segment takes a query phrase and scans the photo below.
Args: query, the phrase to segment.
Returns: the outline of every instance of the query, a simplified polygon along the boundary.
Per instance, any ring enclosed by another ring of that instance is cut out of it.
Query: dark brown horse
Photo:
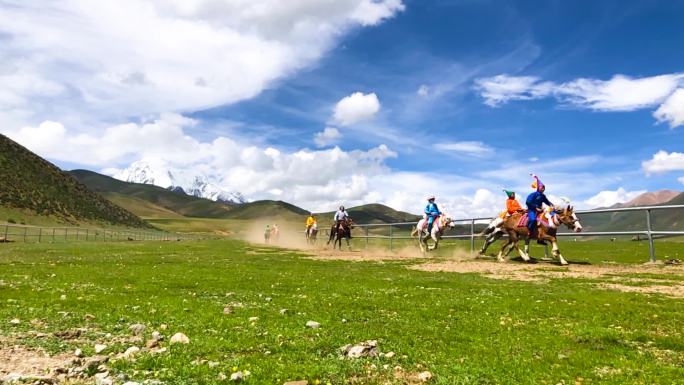
[[[347,219],[341,223],[339,227],[334,224],[331,229],[329,239],[327,243],[328,245],[333,240],[333,248],[335,248],[336,243],[339,244],[339,248],[341,251],[342,243],[342,239],[345,238],[349,250],[351,250],[350,242],[349,241],[351,238],[351,230],[353,227],[353,220],[347,216]]]
[[[555,208],[538,215],[537,224],[537,239],[541,241],[546,241],[551,242],[553,256],[558,259],[561,265],[567,265],[568,263],[561,254],[558,247],[556,234],[559,226],[564,224],[570,229],[576,232],[580,232],[582,228],[579,220],[575,214],[573,207],[568,205],[566,208]],[[508,239],[498,254],[498,261],[504,261],[504,256],[511,250],[516,247],[520,255],[525,261],[530,261],[529,252],[529,245],[531,238],[527,226],[519,226],[520,218],[527,213],[515,213],[504,220],[503,227],[504,231],[508,234]],[[521,238],[525,240],[525,249],[524,251],[519,247],[518,242]]]

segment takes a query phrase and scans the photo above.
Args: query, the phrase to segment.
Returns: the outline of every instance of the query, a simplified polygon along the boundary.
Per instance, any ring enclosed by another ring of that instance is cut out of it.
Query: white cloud
[[[673,128],[684,124],[684,88],[680,88],[673,93],[653,114],[656,119],[660,122],[666,122]]]
[[[483,157],[491,155],[495,152],[493,149],[482,142],[476,141],[463,141],[459,142],[454,142],[440,143],[435,146],[439,150],[447,152],[453,152],[478,157]]]
[[[323,132],[319,132],[314,135],[314,140],[315,144],[319,147],[324,147],[337,142],[342,136],[338,129],[331,127],[326,127]]]
[[[629,201],[646,192],[646,190],[632,191],[627,191],[621,187],[613,191],[608,190],[599,192],[599,193],[589,198],[582,203],[589,208],[609,207],[615,204]]]
[[[430,93],[430,89],[428,85],[423,84],[418,88],[417,93],[420,97],[426,98],[428,97]]]
[[[642,162],[642,168],[647,175],[664,173],[672,171],[679,171],[684,170],[684,153],[675,152],[669,153],[663,150],[662,150],[653,155],[652,159]]]
[[[530,76],[511,76],[504,74],[486,78],[482,78],[475,80],[476,88],[485,100],[485,104],[493,107],[501,105],[513,100],[527,100],[543,98],[550,95],[553,90],[553,83],[547,82],[540,82],[539,78]]]
[[[340,37],[355,27],[376,25],[405,9],[400,0],[344,0],[330,1],[308,0],[289,1],[271,0],[256,1],[246,0],[221,1],[209,0],[124,0],[113,2],[94,2],[86,0],[63,1],[5,2],[0,4],[0,32],[2,36],[0,74],[0,114],[4,108],[27,111],[22,117],[32,124],[48,119],[59,120],[72,115],[98,120],[115,121],[125,116],[138,116],[166,111],[190,111],[235,102],[253,97],[274,81],[312,64],[330,49]],[[1,115],[3,119],[15,118]]]
[[[333,117],[333,121],[343,126],[349,126],[354,124],[372,119],[380,109],[380,103],[376,94],[374,93],[364,94],[360,92],[356,92],[341,99],[335,106]]]
[[[677,179],[679,183],[680,182],[682,184],[684,184],[684,176],[680,177]]]
[[[656,106],[663,103],[654,115],[658,121],[667,121],[673,127],[684,124],[684,91],[674,91],[684,83],[684,74],[676,73],[649,77],[635,78],[617,74],[608,80],[581,78],[564,83],[542,82],[538,77],[500,75],[475,80],[475,86],[487,105],[494,107],[516,100],[528,100],[555,97],[562,103],[576,107],[600,111],[632,111]]]

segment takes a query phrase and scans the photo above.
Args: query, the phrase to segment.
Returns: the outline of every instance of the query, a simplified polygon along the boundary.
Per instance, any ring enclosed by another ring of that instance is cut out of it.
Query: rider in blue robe
[[[435,219],[439,217],[441,213],[435,202],[435,196],[428,196],[428,203],[424,211],[428,219],[428,226],[427,230],[430,234]]]
[[[526,205],[528,209],[528,218],[529,220],[527,225],[531,238],[537,238],[537,220],[538,214],[542,212],[543,204],[545,204],[552,207],[553,205],[544,194],[545,186],[536,175],[532,174],[535,179],[531,186],[536,190],[528,196],[526,200]],[[545,244],[542,240],[538,240],[538,243]]]

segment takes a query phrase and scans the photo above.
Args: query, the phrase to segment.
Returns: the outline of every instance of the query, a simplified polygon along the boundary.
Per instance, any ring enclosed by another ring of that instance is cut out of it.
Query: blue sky
[[[284,199],[311,209],[327,209],[343,202],[354,204],[379,201],[407,211],[419,211],[424,195],[434,192],[453,211],[475,215],[490,213],[503,204],[502,187],[529,192],[529,172],[539,173],[554,197],[565,196],[584,208],[627,200],[646,190],[681,189],[684,182],[684,29],[684,3],[665,1],[411,1],[387,0],[303,1],[300,8],[274,3],[256,19],[245,11],[241,0],[208,13],[200,0],[193,7],[157,8],[149,14],[163,42],[180,41],[181,48],[164,49],[133,32],[129,42],[113,33],[127,22],[90,11],[66,9],[76,19],[112,21],[114,27],[97,32],[103,41],[111,40],[115,65],[99,63],[100,50],[74,49],[65,58],[38,44],[48,36],[28,31],[16,23],[0,30],[11,44],[0,52],[11,64],[30,53],[56,57],[50,66],[38,61],[27,66],[38,79],[46,82],[38,106],[11,105],[0,118],[6,133],[65,168],[84,167],[119,175],[136,160],[181,173],[206,173],[225,189],[242,191],[250,198]],[[197,32],[197,37],[216,43],[205,46],[181,37],[164,24],[168,17],[185,22],[198,19],[218,24],[217,30]],[[168,147],[159,145],[153,137],[101,140],[127,129],[161,135],[171,131]],[[36,20],[48,30],[60,27],[65,9],[55,5]],[[88,156],[73,155],[84,141],[95,147],[118,147]],[[72,70],[69,76],[57,75],[58,62],[78,63],[95,69]],[[224,43],[226,28],[242,38],[238,43]],[[121,7],[136,7],[154,0],[126,0]],[[15,86],[18,96],[35,97],[27,87]],[[17,15],[30,14],[31,9],[10,3]],[[176,86],[176,79],[192,76],[194,84]],[[327,127],[332,136],[321,142],[314,139]],[[40,137],[46,132],[57,137],[48,144]],[[211,92],[193,89],[206,81]],[[182,148],[193,148],[196,155],[182,154]],[[358,104],[343,110],[344,99]],[[231,144],[219,148],[217,137]]]

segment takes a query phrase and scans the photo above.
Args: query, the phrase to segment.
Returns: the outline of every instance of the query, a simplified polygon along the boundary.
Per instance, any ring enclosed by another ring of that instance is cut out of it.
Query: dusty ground
[[[408,266],[412,269],[426,271],[436,271],[458,273],[475,273],[487,278],[535,282],[541,283],[553,279],[569,278],[574,279],[601,280],[596,286],[604,289],[653,294],[661,294],[672,297],[684,298],[684,265],[644,264],[635,265],[603,264],[572,264],[568,266],[562,266],[550,261],[537,261],[533,263],[525,263],[521,261],[509,261],[501,263],[489,258],[475,258],[461,252],[456,252],[450,256],[439,258],[424,256],[416,249],[409,248],[392,252],[381,250],[339,251],[328,249],[299,249],[309,254],[308,258],[319,260],[340,260],[356,262],[374,262],[415,260],[416,264]],[[645,275],[655,275],[652,277],[625,277],[632,274]]]
[[[73,358],[73,355],[65,354],[50,356],[42,350],[36,349],[32,349],[19,345],[6,345],[4,344],[0,346],[0,380],[8,375],[17,375],[26,378],[40,378],[44,377],[49,378],[56,368],[66,367]]]

